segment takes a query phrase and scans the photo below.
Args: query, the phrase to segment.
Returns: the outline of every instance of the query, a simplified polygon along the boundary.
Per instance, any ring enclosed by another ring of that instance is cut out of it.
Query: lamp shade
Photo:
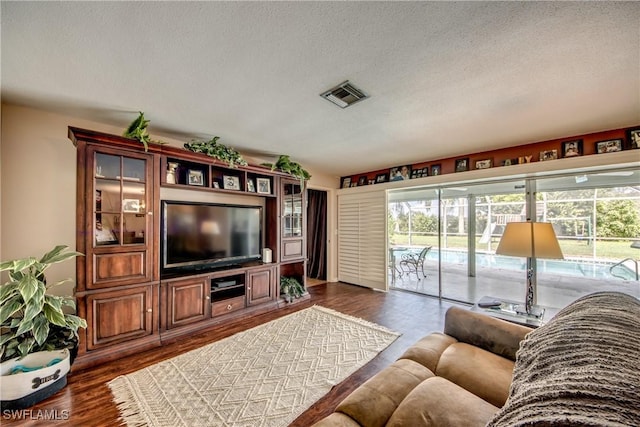
[[[551,223],[531,222],[511,222],[506,225],[505,230],[496,250],[496,254],[521,257],[563,259],[563,255]]]

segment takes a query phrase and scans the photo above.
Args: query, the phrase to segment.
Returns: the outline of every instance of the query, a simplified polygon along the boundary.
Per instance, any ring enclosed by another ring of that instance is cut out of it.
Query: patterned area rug
[[[118,377],[108,383],[121,414],[121,419],[129,426],[286,426],[332,388],[376,356],[400,335],[381,326],[319,306],[313,306],[130,374]]]

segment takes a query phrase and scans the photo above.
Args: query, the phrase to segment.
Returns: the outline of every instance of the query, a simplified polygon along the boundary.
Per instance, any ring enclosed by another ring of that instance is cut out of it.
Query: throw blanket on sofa
[[[508,400],[504,406],[487,425],[492,427],[505,426],[640,426],[640,301],[628,295],[612,292],[600,292],[580,298],[562,310],[547,324],[529,333],[523,341],[517,354],[513,379]]]

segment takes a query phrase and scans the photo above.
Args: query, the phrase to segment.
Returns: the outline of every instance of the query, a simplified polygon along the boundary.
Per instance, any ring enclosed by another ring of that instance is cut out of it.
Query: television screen
[[[175,269],[199,269],[240,263],[261,258],[262,236],[261,230],[262,218],[262,208],[257,206],[226,205],[172,201],[163,201],[162,232],[162,267],[164,271]]]

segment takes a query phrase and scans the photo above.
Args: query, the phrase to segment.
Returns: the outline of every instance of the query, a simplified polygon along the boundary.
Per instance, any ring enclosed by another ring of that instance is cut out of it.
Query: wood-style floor
[[[339,402],[362,383],[398,358],[406,348],[431,331],[442,331],[445,311],[453,304],[429,297],[402,291],[379,292],[351,285],[336,283],[327,283],[308,288],[312,298],[307,302],[293,305],[276,311],[237,321],[196,334],[185,340],[147,351],[68,376],[68,385],[54,396],[30,408],[32,412],[25,412],[26,419],[12,420],[3,412],[0,423],[4,426],[113,426],[124,425],[118,420],[119,414],[106,383],[119,375],[126,374],[194,349],[314,304],[323,306],[377,323],[401,333],[401,337],[369,363],[334,388],[298,418],[291,426],[309,426],[332,412]],[[34,419],[43,414],[55,414],[60,418],[69,418],[45,421]]]

